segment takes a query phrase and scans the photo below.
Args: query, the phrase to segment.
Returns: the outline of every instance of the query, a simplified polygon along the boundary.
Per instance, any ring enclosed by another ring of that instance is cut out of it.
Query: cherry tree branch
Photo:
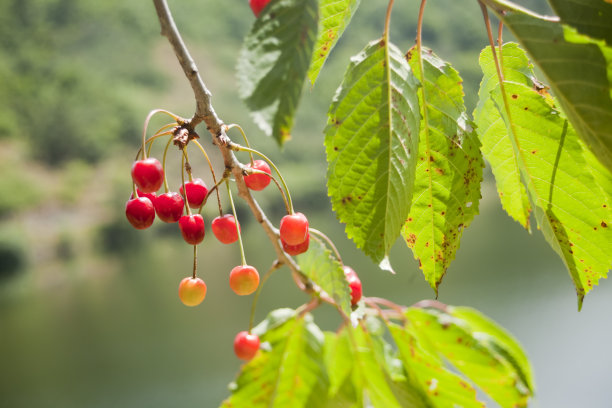
[[[302,284],[301,288],[308,293],[321,292],[302,272],[294,260],[284,252],[280,243],[278,231],[267,217],[246,186],[243,178],[245,170],[243,165],[237,160],[232,149],[233,144],[226,134],[227,127],[214,111],[211,101],[211,94],[200,75],[199,71],[182,38],[174,21],[166,0],[153,0],[161,27],[161,34],[167,38],[175,53],[179,63],[192,88],[196,102],[196,110],[192,118],[183,124],[192,131],[198,123],[204,122],[223,158],[225,167],[233,176],[236,182],[239,197],[246,202],[258,223],[262,226],[272,244],[277,256],[278,262],[285,265],[298,277]]]

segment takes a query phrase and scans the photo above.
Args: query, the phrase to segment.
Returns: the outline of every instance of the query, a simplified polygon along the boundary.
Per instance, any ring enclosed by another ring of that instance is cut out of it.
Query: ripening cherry
[[[176,192],[169,192],[158,196],[157,197],[154,206],[158,217],[163,221],[167,223],[173,223],[179,221],[180,217],[183,215],[184,203],[182,196]]]
[[[202,242],[205,236],[205,226],[203,218],[200,214],[194,214],[192,215],[185,215],[181,216],[178,222],[183,237],[186,242],[192,245],[196,245]]]
[[[261,12],[270,1],[271,0],[249,0],[249,3],[252,10],[255,16],[258,17]]]
[[[309,234],[308,234],[305,241],[303,243],[296,245],[290,245],[281,240],[281,243],[284,251],[288,254],[292,256],[295,256],[303,253],[307,251],[309,246]]]
[[[127,200],[125,212],[128,220],[133,227],[137,229],[145,229],[151,226],[155,217],[155,210],[153,204],[149,198],[145,197],[138,197],[138,198]]]
[[[271,178],[264,174],[258,173],[254,173],[244,177],[244,181],[248,188],[252,190],[259,191],[264,189],[270,184]],[[262,171],[266,173],[271,175],[271,170],[268,164],[263,160],[254,160],[252,167],[250,163],[245,167]]]
[[[343,269],[351,291],[351,303],[353,306],[358,303],[362,296],[362,285],[360,280],[355,271],[351,267],[344,265]]]
[[[180,282],[179,287],[179,297],[183,304],[187,306],[195,306],[199,304],[204,300],[207,291],[207,287],[205,283],[202,279],[198,278],[186,277]]]
[[[298,212],[296,213],[287,215],[282,218],[280,224],[280,239],[289,245],[298,245],[304,242],[308,235],[308,228],[309,226],[308,221],[304,214]]]
[[[207,196],[208,190],[207,186],[202,179],[197,178],[185,183],[186,196],[188,203],[191,208],[199,208],[202,204]],[[180,194],[183,195],[183,186],[181,186],[179,190]]]
[[[247,265],[240,265],[233,268],[230,273],[229,280],[231,289],[238,295],[248,295],[252,293],[257,289],[259,282],[259,275],[257,271],[254,267]]]
[[[164,173],[162,165],[157,159],[150,157],[146,159],[135,161],[132,166],[131,172],[132,178],[138,189],[145,193],[152,193],[158,191],[162,184],[164,177]]]
[[[154,206],[157,197],[155,192],[151,193],[145,193],[143,192],[139,189],[137,189],[137,193],[138,197],[146,197],[150,199]],[[134,194],[133,193],[130,195],[130,199],[132,199],[134,198]]]
[[[237,357],[240,359],[247,361],[251,360],[256,354],[259,349],[260,341],[259,337],[257,335],[250,333],[246,331],[240,331],[236,336],[234,340],[234,351]]]
[[[234,216],[230,214],[225,214],[225,215],[217,217],[213,220],[211,224],[211,228],[216,238],[221,242],[225,244],[230,244],[238,240],[237,222]],[[239,223],[238,224],[238,228],[240,228]]]

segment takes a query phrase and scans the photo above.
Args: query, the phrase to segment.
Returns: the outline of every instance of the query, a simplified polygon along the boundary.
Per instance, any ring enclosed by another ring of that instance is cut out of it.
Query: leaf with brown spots
[[[380,40],[376,40],[369,43],[363,51],[351,59],[349,67],[329,109],[325,140],[328,165],[327,177],[328,193],[337,216],[346,226],[346,233],[363,251],[378,263],[383,260],[400,235],[401,229],[407,218],[412,199],[415,170],[417,158],[419,126],[419,111],[416,93],[418,83],[403,55],[394,45]]]
[[[505,79],[504,84],[507,95],[519,95],[517,99],[507,98],[508,107],[505,106],[490,49],[485,49],[481,55],[481,62],[487,86],[481,88],[478,119],[497,117],[502,126],[498,126],[494,132],[486,131],[480,134],[481,138],[499,140],[503,137],[510,140],[512,159],[517,165],[529,198],[534,209],[538,225],[550,245],[561,257],[567,268],[576,288],[580,309],[584,297],[601,278],[605,278],[612,265],[612,228],[595,228],[612,221],[612,212],[609,205],[612,192],[612,175],[586,147],[566,118],[563,112],[551,106],[546,99],[532,87],[533,72],[524,52],[514,44],[506,44],[503,48],[503,55]],[[498,181],[506,176],[503,171],[498,171],[495,177]],[[523,106],[530,106],[526,112]],[[481,129],[487,127],[479,123]]]
[[[464,227],[468,226],[478,212],[483,161],[479,148],[480,144],[467,115],[463,99],[462,77],[448,63],[440,59],[428,49],[423,52],[424,79],[421,73],[418,50],[414,48],[409,51],[410,57],[408,61],[417,78],[421,78],[424,85],[418,92],[422,118],[420,129],[418,159],[412,204],[409,216],[413,221],[404,223],[402,235],[418,260],[427,281],[436,292],[441,281],[458,248]]]
[[[314,84],[321,70],[331,51],[334,47],[350,22],[360,3],[360,0],[319,0],[319,19],[318,38],[314,50],[308,76],[312,86]]]

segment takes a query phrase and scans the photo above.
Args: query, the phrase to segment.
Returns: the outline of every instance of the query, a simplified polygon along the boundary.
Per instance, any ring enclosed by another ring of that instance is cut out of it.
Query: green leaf
[[[317,42],[314,48],[313,56],[310,68],[308,72],[308,77],[313,86],[317,78],[323,65],[327,59],[331,51],[339,39],[350,22],[359,5],[361,0],[320,0],[319,11],[319,25]]]
[[[612,263],[612,228],[608,227],[612,219],[609,193],[603,193],[611,183],[612,175],[601,166],[597,166],[591,153],[585,147],[561,111],[555,108],[549,95],[538,87],[534,88],[534,82],[526,75],[513,75],[514,81],[505,80],[509,114],[505,108],[500,87],[491,87],[489,100],[485,101],[481,118],[499,117],[505,123],[505,129],[500,127],[497,131],[506,133],[510,137],[513,152],[535,212],[538,224],[552,248],[560,255],[567,267],[576,287],[580,308],[584,296],[601,278],[605,278]],[[524,72],[531,72],[525,55],[520,56],[516,45],[510,44],[503,47],[504,71],[508,79],[514,69]],[[481,66],[488,83],[496,82],[497,78],[490,50],[486,49],[481,55]],[[500,138],[499,134],[494,135],[485,133],[479,136]],[[595,167],[600,173],[594,177],[591,167]],[[486,92],[481,88],[481,98],[487,99]],[[478,126],[486,127],[479,122],[477,117]]]
[[[478,212],[483,161],[479,148],[480,142],[467,115],[463,99],[462,79],[448,63],[440,59],[430,50],[425,50],[423,57],[423,76],[419,62],[418,49],[414,47],[408,52],[408,61],[417,78],[423,78],[423,86],[419,93],[422,120],[420,128],[418,161],[411,209],[401,233],[413,252],[430,286],[436,291],[450,263],[454,259],[462,233]]]
[[[459,406],[466,408],[481,408],[485,405],[476,399],[476,390],[467,382],[457,375],[444,368],[441,359],[435,354],[431,354],[418,342],[416,337],[411,332],[411,327],[402,327],[392,323],[387,325],[398,348],[401,359],[408,374],[427,396],[433,406],[440,408],[452,408]]]
[[[597,44],[587,41],[576,41],[576,36],[567,36],[568,30],[564,30],[564,22],[574,25],[582,32],[608,39],[612,36],[612,25],[609,18],[612,6],[609,2],[598,0],[563,1],[559,0],[551,2],[561,14],[562,21],[533,14],[507,1],[497,0],[485,0],[496,12],[505,25],[510,29],[548,79],[550,86],[579,136],[603,164],[612,172],[612,50],[610,42]],[[589,19],[580,19],[586,16],[595,17]],[[579,18],[581,23],[575,24]]]
[[[272,136],[281,146],[290,138],[295,114],[309,66],[316,38],[318,19],[318,0],[278,0],[270,3],[256,20],[245,40],[238,61],[238,83],[240,95],[248,107],[255,122],[268,136]]]
[[[493,321],[474,309],[466,307],[448,307],[447,311],[450,315],[466,322],[471,328],[475,336],[482,342],[487,342],[489,346],[507,359],[514,367],[524,384],[533,392],[535,389],[532,370],[528,358],[524,352],[516,339]]]
[[[378,262],[383,259],[399,236],[410,209],[418,149],[419,111],[416,91],[418,84],[408,64],[397,47],[382,40],[372,42],[359,54],[352,58],[349,67],[329,109],[325,141],[328,165],[328,194],[339,219],[346,224],[346,233],[364,252]]]
[[[515,156],[511,139],[506,130],[505,124],[496,112],[496,108],[490,98],[490,93],[500,85],[496,76],[485,75],[480,85],[479,100],[474,112],[474,118],[478,126],[478,132],[482,145],[483,154],[489,163],[496,180],[497,189],[503,209],[515,220],[528,230],[530,230],[529,216],[532,210],[526,190],[521,181],[520,168]],[[504,73],[508,81],[527,82],[532,74],[530,69],[525,70],[525,59],[524,52],[515,45],[506,44],[504,48]],[[488,72],[496,70],[492,58],[480,59],[481,66],[485,65]],[[486,53],[486,48],[482,55]]]
[[[308,251],[303,254],[297,256],[297,261],[302,272],[313,282],[329,295],[344,312],[348,316],[351,312],[350,289],[341,265],[323,243],[311,236],[310,245]]]
[[[351,373],[353,366],[353,359],[348,335],[346,329],[337,334],[335,333],[325,332],[325,339],[324,358],[329,380],[329,396],[332,397],[339,391]]]
[[[499,347],[492,347],[491,344],[502,329],[498,327],[492,332],[483,332],[481,326],[476,330],[466,321],[453,316],[446,312],[435,309],[426,309],[410,308],[405,313],[412,328],[411,332],[422,346],[424,350],[430,350],[443,356],[457,369],[477,385],[503,408],[526,407],[531,394],[530,384],[524,384],[522,374],[516,370],[516,366],[505,357],[511,352],[500,353],[497,348],[504,346],[503,340],[495,344]]]
[[[279,317],[276,311],[253,331],[260,334],[262,344],[261,349],[253,360],[244,365],[232,389],[232,395],[223,403],[222,407],[311,407],[314,401],[324,403],[327,386],[323,360],[323,334],[313,322],[310,314],[303,317],[294,315],[286,321],[288,314],[284,310]]]

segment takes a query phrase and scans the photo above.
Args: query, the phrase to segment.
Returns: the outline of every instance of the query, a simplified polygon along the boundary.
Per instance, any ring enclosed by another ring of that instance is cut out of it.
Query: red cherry
[[[179,287],[179,297],[183,304],[187,306],[195,306],[199,304],[204,300],[207,291],[207,287],[205,283],[202,279],[198,278],[186,277],[180,282]]]
[[[125,212],[127,219],[134,228],[139,229],[145,229],[151,226],[155,217],[155,212],[153,204],[149,198],[145,197],[141,197],[134,199],[127,200]]]
[[[182,196],[176,192],[169,192],[164,194],[159,195],[154,203],[155,209],[158,216],[162,221],[169,223],[178,222],[183,213],[184,203]]]
[[[298,212],[293,214],[287,215],[283,217],[280,223],[280,239],[289,245],[298,245],[304,242],[308,235],[308,221],[304,214]]]
[[[231,289],[238,295],[248,295],[252,293],[257,289],[259,282],[259,275],[257,271],[254,267],[247,265],[241,265],[233,268],[230,273],[229,280]]]
[[[234,340],[234,351],[237,357],[243,360],[249,361],[254,357],[259,349],[260,341],[259,337],[255,334],[249,333],[246,331],[240,331],[236,336]]]
[[[286,244],[282,239],[281,241],[283,249],[286,253],[292,256],[298,255],[303,253],[307,251],[309,246],[309,234],[308,234],[305,241],[303,243],[296,245],[290,245]]]
[[[199,208],[202,204],[207,196],[208,190],[207,186],[202,179],[196,178],[189,182],[186,182],[185,185],[186,195],[188,203],[191,208]],[[183,186],[181,186],[179,190],[181,195],[183,195]]]
[[[133,181],[140,190],[145,193],[152,193],[157,191],[162,185],[164,177],[164,172],[161,164],[156,158],[147,158],[147,159],[135,161],[132,166],[131,172]]]
[[[249,0],[249,3],[252,10],[256,17],[258,17],[260,13],[270,1],[271,0]]]
[[[267,187],[271,180],[269,176],[259,173],[254,173],[244,177],[244,180],[248,188],[252,190],[258,191],[262,190]],[[245,167],[262,171],[266,173],[271,175],[271,170],[269,166],[265,161],[261,160],[254,160],[252,167],[250,163]]]
[[[356,273],[351,267],[344,265],[343,269],[351,291],[351,303],[353,306],[358,303],[362,296],[362,286],[361,282]]]
[[[225,244],[230,244],[238,240],[237,223],[233,215],[229,214],[225,214],[225,215],[217,217],[213,220],[211,224],[211,228],[216,238],[221,242]],[[238,228],[240,228],[239,223],[238,224]]]
[[[139,189],[137,189],[138,198],[139,197],[145,197],[149,198],[154,205],[157,197],[155,192],[151,193],[145,193],[143,192]],[[134,198],[134,194],[133,193],[130,195],[130,199],[132,199]]]
[[[192,245],[196,245],[202,242],[205,236],[205,226],[203,218],[200,214],[195,214],[193,215],[185,215],[181,216],[178,223],[183,237],[186,242]]]

